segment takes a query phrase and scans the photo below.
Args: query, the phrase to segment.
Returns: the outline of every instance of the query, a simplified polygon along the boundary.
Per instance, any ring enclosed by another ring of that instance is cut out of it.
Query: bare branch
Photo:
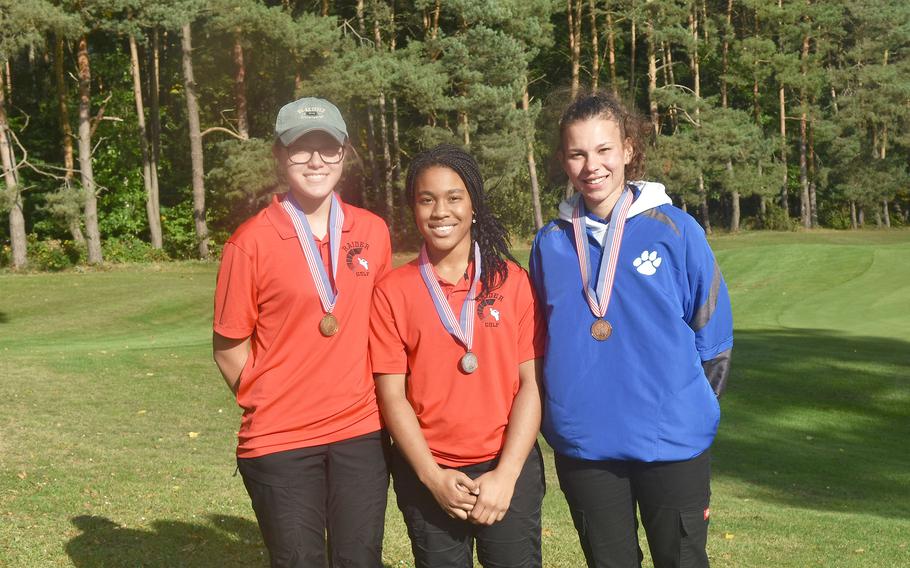
[[[239,140],[246,140],[236,132],[230,129],[216,126],[217,127],[210,127],[205,130],[201,132],[200,137],[204,137],[208,134],[214,132],[222,132],[230,135]]]
[[[101,104],[95,118],[90,121],[91,125],[90,136],[94,136],[98,126],[103,118],[107,103],[111,100],[113,94],[111,91]]]
[[[670,107],[670,110],[681,113],[683,115],[687,122],[696,127],[700,127],[702,125],[692,117],[686,110],[678,106],[674,105]]]
[[[38,168],[28,160],[28,153],[25,147],[21,143],[15,133],[11,129],[7,129],[9,134],[23,156],[15,166],[13,170],[17,170],[23,166],[28,168],[41,175],[52,178],[59,181],[66,179],[65,176],[59,176]],[[51,169],[58,169],[62,171],[66,171],[65,168],[55,168],[51,167]]]
[[[349,30],[358,40],[361,45],[365,44],[369,44],[370,46],[374,46],[374,43],[371,39],[362,37],[355,29],[350,23],[350,20],[344,20],[341,25],[342,33],[346,33],[345,30]]]

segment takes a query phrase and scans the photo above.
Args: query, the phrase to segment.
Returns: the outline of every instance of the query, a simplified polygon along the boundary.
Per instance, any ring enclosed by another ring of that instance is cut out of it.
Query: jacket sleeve
[[[687,322],[695,334],[696,346],[707,378],[718,397],[723,393],[728,382],[733,341],[733,326],[731,305],[728,290],[719,266],[702,230],[693,222],[686,230],[686,261],[690,300],[687,312]]]

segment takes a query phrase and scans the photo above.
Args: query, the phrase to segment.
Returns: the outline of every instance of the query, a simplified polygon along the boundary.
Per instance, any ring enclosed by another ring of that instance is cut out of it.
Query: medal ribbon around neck
[[[304,212],[289,191],[282,205],[290,217],[293,224],[324,311],[329,314],[334,310],[338,297],[338,293],[333,284],[336,278],[342,228],[344,219],[344,215],[337,197],[333,192],[329,215],[329,224],[330,254],[332,269],[332,282],[328,277],[319,252],[314,242],[314,237]]]
[[[604,254],[608,258],[601,260],[599,273],[595,284],[596,290],[591,286],[590,269],[585,218],[586,212],[583,196],[579,195],[572,216],[573,231],[583,286],[589,307],[597,318],[604,318],[611,298],[621,242],[627,214],[634,200],[633,192],[626,186],[613,209],[604,246]]]
[[[460,318],[456,319],[455,315],[438,282],[427,254],[426,245],[422,245],[418,263],[422,277],[434,303],[438,315],[443,325],[447,331],[466,347],[467,351],[471,353],[474,331],[474,306],[481,273],[481,258],[479,246],[475,241],[474,246],[474,277],[469,291],[462,305]]]

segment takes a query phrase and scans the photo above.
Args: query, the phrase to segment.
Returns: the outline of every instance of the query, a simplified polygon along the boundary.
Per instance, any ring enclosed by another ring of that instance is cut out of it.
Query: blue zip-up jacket
[[[628,214],[620,250],[612,296],[606,316],[614,331],[607,341],[594,341],[589,330],[594,318],[584,296],[570,219],[575,197],[560,205],[560,218],[545,225],[535,237],[530,258],[530,272],[547,321],[547,339],[543,375],[545,395],[542,431],[549,444],[560,454],[590,460],[674,461],[692,459],[712,444],[721,417],[717,398],[726,383],[732,346],[732,313],[726,285],[701,227],[690,215],[671,205],[661,183],[633,182],[636,198]],[[589,216],[586,221],[592,273],[596,275],[603,255],[602,242],[606,233],[606,222]]]

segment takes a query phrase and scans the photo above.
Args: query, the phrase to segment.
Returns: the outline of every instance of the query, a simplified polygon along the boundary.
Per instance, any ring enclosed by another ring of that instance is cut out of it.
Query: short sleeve
[[[390,300],[384,291],[378,286],[374,290],[370,318],[369,352],[373,374],[406,374],[408,369],[407,355],[404,341],[401,336]]]
[[[695,333],[696,346],[702,361],[707,361],[732,348],[733,340],[733,326],[731,305],[728,290],[719,266],[700,228],[688,228],[686,235],[686,261],[691,307],[687,316],[687,322]]]
[[[524,270],[516,269],[510,277],[518,279],[518,285],[516,289],[516,308],[519,315],[518,334],[518,349],[519,361],[523,362],[541,357],[544,351],[546,330],[542,320],[541,313],[529,277]]]
[[[234,339],[243,339],[251,336],[257,322],[258,306],[255,266],[249,255],[229,240],[224,247],[216,285],[213,329],[217,334]]]
[[[383,222],[381,222],[380,234],[381,245],[384,247],[382,253],[380,254],[381,262],[376,274],[376,280],[377,282],[392,269],[391,247],[389,230],[387,225]]]

